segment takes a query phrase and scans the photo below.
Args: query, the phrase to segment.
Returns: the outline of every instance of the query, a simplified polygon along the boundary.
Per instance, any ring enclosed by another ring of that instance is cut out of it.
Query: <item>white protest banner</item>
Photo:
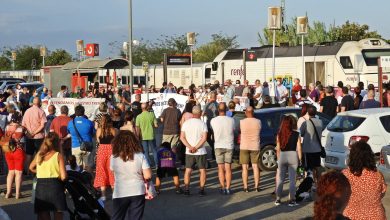
[[[249,105],[249,101],[248,97],[236,96],[233,97],[239,99],[240,107],[241,105],[242,109],[246,109]],[[218,103],[223,102],[223,97],[225,96],[221,95],[217,95],[217,100],[216,100]],[[227,106],[230,103],[226,103]]]
[[[185,105],[190,97],[187,96],[174,93],[169,93],[163,94],[165,93],[149,93],[149,101],[154,101],[153,110],[157,118],[159,117],[164,109],[168,107],[168,101],[170,98],[174,98],[177,104],[177,108],[183,113]],[[147,94],[141,94],[141,103],[147,102]],[[135,95],[132,95],[132,100],[135,100]]]
[[[57,110],[55,115],[60,115],[60,110],[61,106],[67,106],[69,109],[69,115],[75,114],[74,113],[74,108],[78,105],[82,105],[85,109],[85,114],[88,118],[92,118],[93,114],[95,114],[95,113],[99,107],[100,103],[105,102],[105,98],[85,98],[81,99],[71,98],[51,98],[48,102],[47,106],[43,109],[47,115],[48,113],[47,107],[50,105],[54,105]]]

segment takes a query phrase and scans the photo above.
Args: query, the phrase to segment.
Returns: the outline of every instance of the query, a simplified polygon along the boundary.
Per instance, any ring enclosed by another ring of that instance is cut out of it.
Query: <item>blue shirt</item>
[[[92,139],[95,132],[94,126],[93,122],[83,117],[76,117],[74,120],[75,120],[75,124],[79,133],[83,142],[92,142]],[[73,120],[70,120],[72,121],[69,121],[67,130],[71,135],[72,144],[72,148],[80,147],[81,144],[78,137],[73,124]]]
[[[40,97],[41,101],[42,100],[47,96],[47,93],[42,93]]]

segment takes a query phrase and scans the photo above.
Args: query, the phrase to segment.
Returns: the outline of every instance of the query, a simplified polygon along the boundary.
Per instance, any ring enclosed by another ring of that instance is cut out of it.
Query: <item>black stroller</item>
[[[98,200],[100,196],[99,192],[95,190],[91,183],[92,178],[89,173],[82,173],[74,171],[67,171],[68,177],[65,183],[65,188],[67,192],[67,202],[69,215],[71,220],[91,219],[98,220],[109,220],[110,217],[105,210],[99,203]]]

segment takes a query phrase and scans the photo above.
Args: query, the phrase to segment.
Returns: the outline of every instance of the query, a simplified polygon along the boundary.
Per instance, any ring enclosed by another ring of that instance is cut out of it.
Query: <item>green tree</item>
[[[364,25],[360,25],[356,23],[352,23],[348,21],[344,24],[340,26],[331,25],[328,30],[323,22],[315,21],[308,26],[308,34],[305,38],[305,44],[318,44],[329,41],[349,41],[353,40],[357,41],[366,38],[381,38],[381,35],[376,32],[378,31],[369,31],[369,26],[365,24]],[[286,43],[291,46],[295,46],[301,44],[300,38],[296,33],[296,18],[293,18],[291,23],[286,25],[283,31],[276,31],[276,35],[275,40],[276,45],[280,45],[282,43]],[[268,30],[267,28],[264,28],[262,33],[258,33],[258,40],[261,45],[271,45],[272,43],[273,32]]]
[[[336,41],[352,41],[350,40],[356,41],[367,38],[381,38],[381,35],[376,32],[378,31],[369,31],[369,26],[365,24],[361,25],[357,23],[348,21],[346,21],[346,23],[340,26],[335,27],[330,31],[332,35],[333,35]]]
[[[0,71],[7,70],[11,70],[12,68],[12,63],[10,59],[4,55],[2,56],[0,56]]]
[[[49,56],[47,56],[45,61],[45,65],[49,66],[50,65],[63,65],[67,63],[72,61],[72,57],[66,50],[62,49],[56,49],[56,50],[49,53]]]
[[[32,65],[34,58],[36,64],[35,69],[37,69],[41,68],[42,62],[42,58],[40,55],[40,51],[38,47],[26,46],[20,46],[12,50],[16,51],[16,53],[17,57],[15,61],[15,69],[18,70],[27,70],[32,69]],[[11,50],[6,51],[6,52],[9,57],[11,56]]]
[[[239,45],[237,41],[237,36],[230,37],[225,35],[219,34],[213,34],[212,37],[212,41],[208,43],[202,45],[198,48],[195,51],[193,57],[194,62],[209,62],[213,61],[216,56],[223,51],[229,49],[233,49],[239,47]]]

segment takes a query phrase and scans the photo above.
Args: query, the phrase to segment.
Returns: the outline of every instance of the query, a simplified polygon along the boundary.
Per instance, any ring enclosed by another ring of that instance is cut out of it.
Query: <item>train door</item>
[[[307,62],[305,63],[306,83],[306,88],[308,88],[308,85],[311,83],[316,83],[314,82],[319,81],[323,84],[325,84],[325,62]]]

